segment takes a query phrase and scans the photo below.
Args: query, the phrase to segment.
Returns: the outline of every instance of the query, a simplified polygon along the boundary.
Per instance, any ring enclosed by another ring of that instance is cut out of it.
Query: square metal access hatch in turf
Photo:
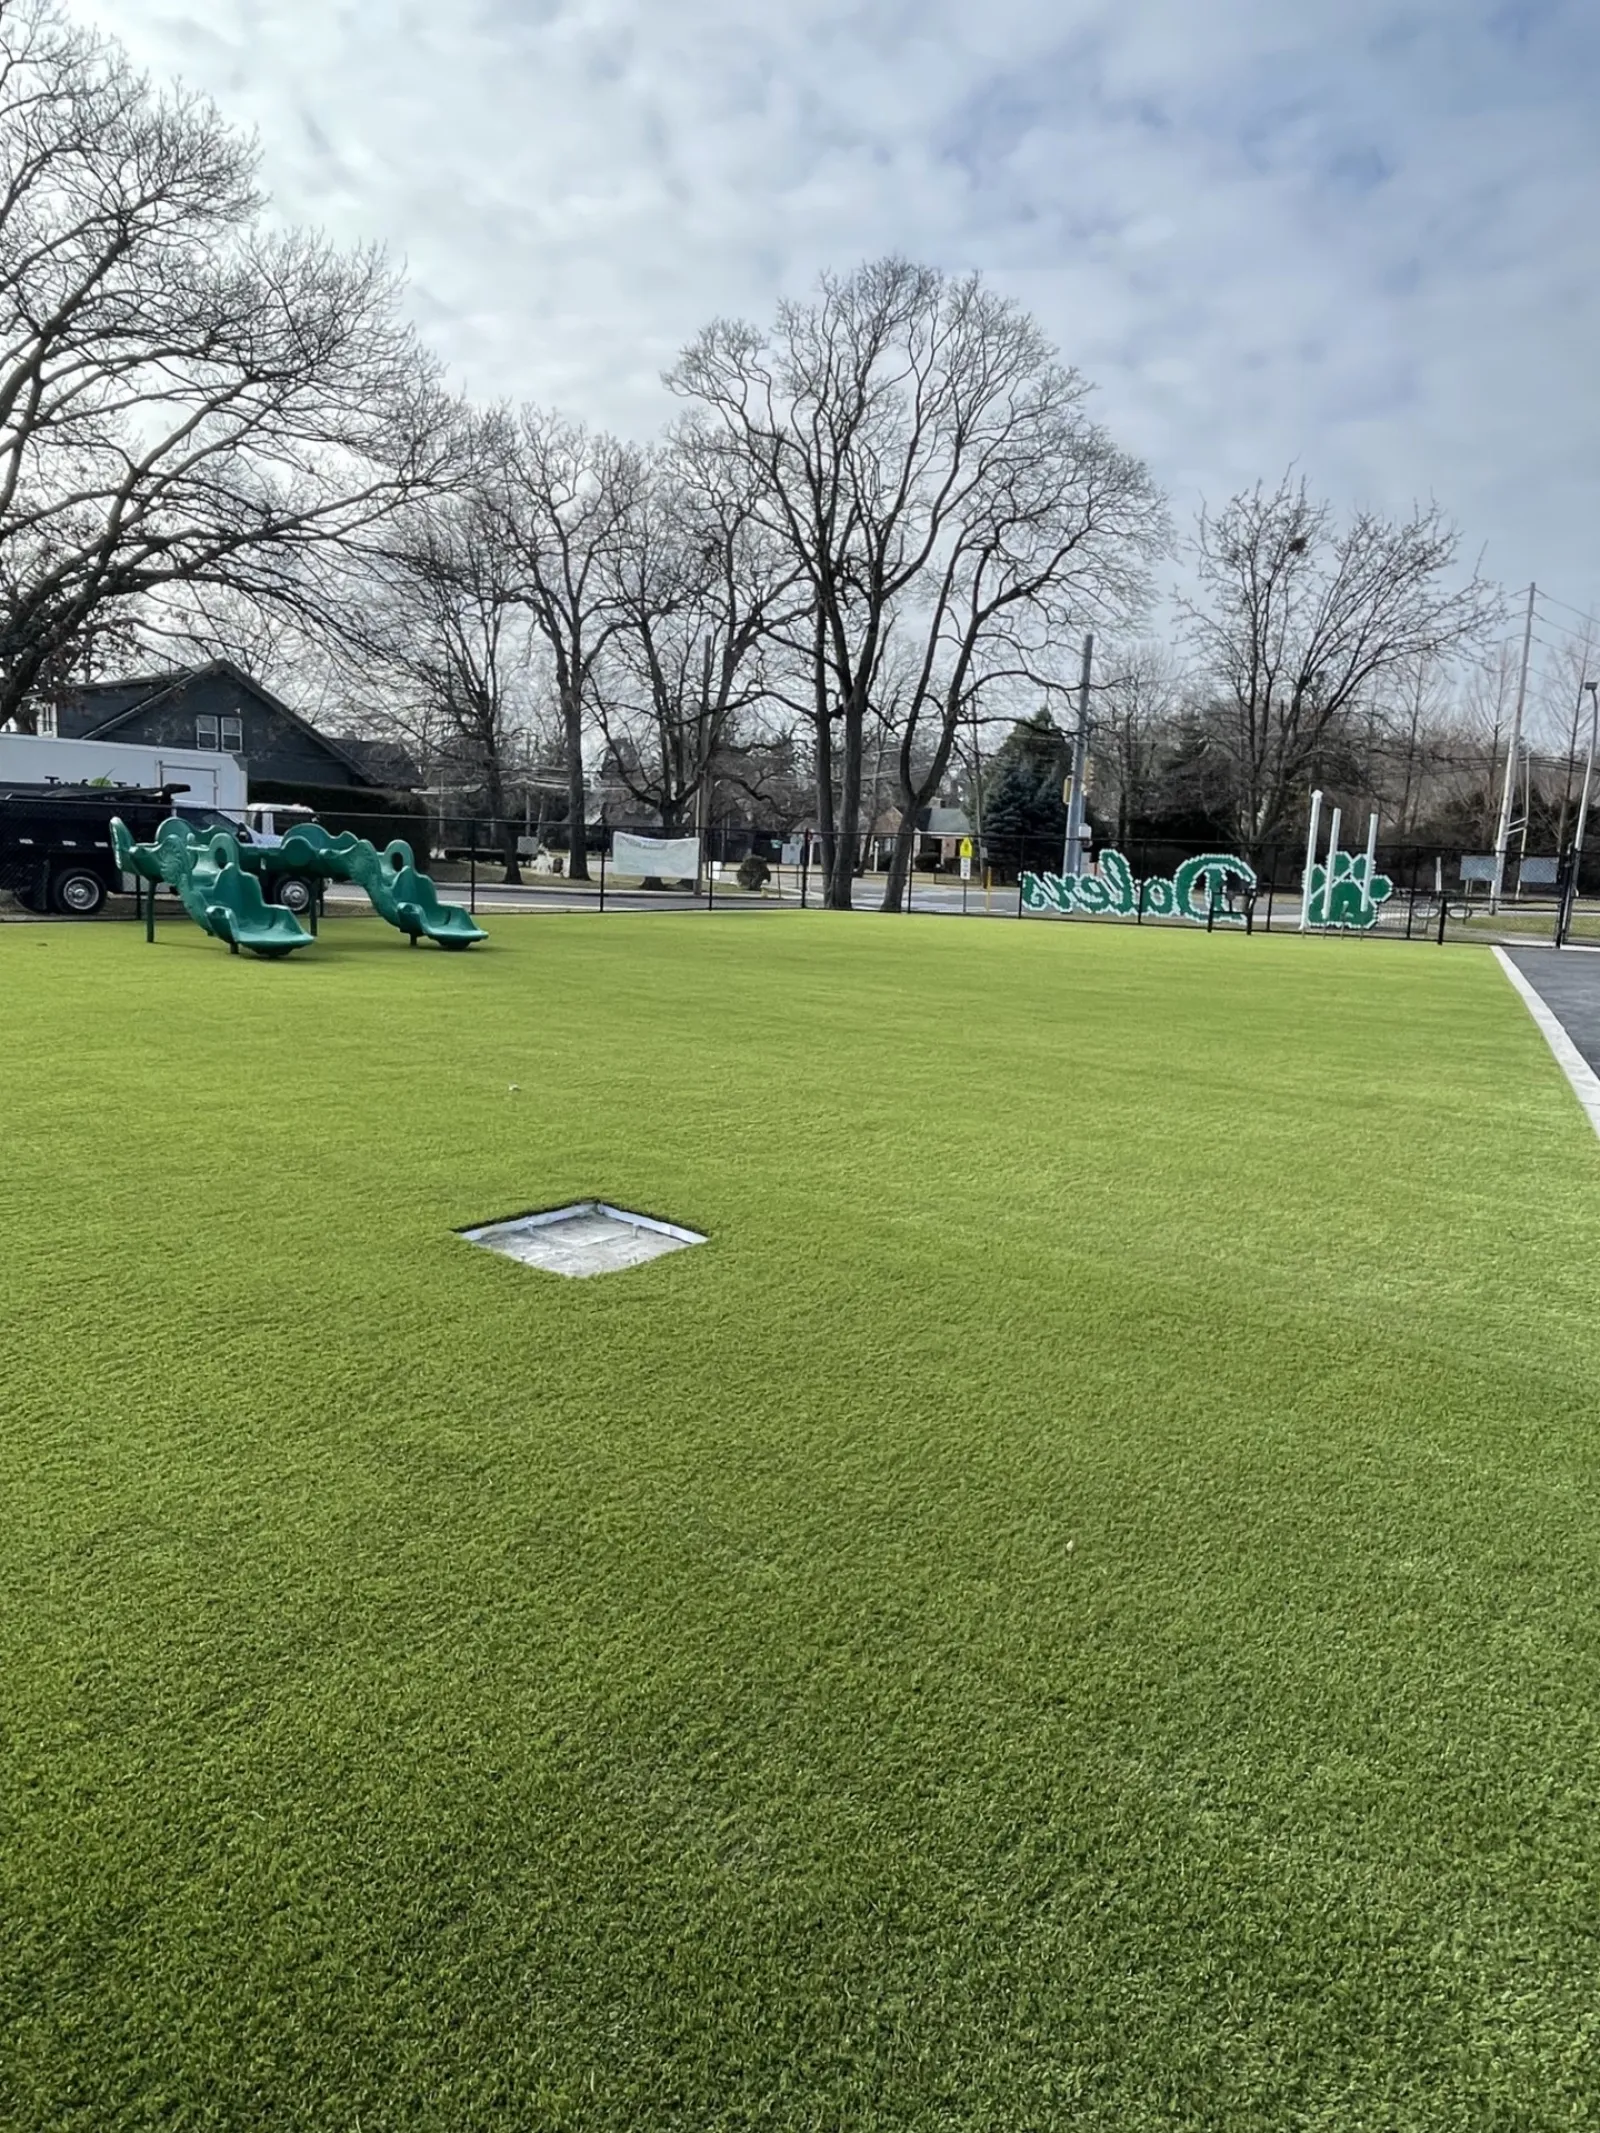
[[[700,1233],[602,1202],[586,1201],[470,1228],[457,1233],[470,1242],[526,1264],[569,1277],[582,1278],[619,1270],[708,1240]]]

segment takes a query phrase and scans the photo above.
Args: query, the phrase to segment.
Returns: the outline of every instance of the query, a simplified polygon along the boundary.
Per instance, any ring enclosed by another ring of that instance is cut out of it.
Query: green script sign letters
[[[1258,883],[1254,869],[1234,855],[1204,854],[1184,862],[1172,877],[1136,880],[1123,854],[1109,849],[1102,854],[1096,874],[1067,875],[1024,873],[1021,877],[1021,899],[1024,910],[1111,915],[1177,916],[1198,923],[1243,924],[1243,913],[1228,908],[1229,887],[1251,897]]]

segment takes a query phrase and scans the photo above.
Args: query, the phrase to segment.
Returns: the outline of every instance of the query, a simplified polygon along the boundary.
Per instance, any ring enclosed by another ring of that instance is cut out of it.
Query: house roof
[[[134,702],[121,705],[81,737],[98,739],[107,737],[132,718],[151,709],[185,685],[204,676],[225,676],[252,693],[279,715],[342,762],[363,785],[373,782],[369,769],[338,741],[314,726],[258,680],[228,658],[219,658],[184,670],[146,677],[132,677],[112,682],[86,684],[76,692],[81,699],[100,693],[123,693],[132,686],[144,689]]]
[[[918,835],[945,838],[960,838],[972,834],[970,819],[964,809],[944,806],[930,806],[918,810]],[[885,811],[873,821],[871,832],[874,836],[887,837],[897,834],[903,820],[901,810],[896,808]]]
[[[935,806],[928,809],[928,819],[922,834],[944,837],[962,837],[971,834],[971,822],[965,810],[958,807]]]
[[[420,783],[422,773],[419,764],[403,743],[389,739],[361,737],[347,734],[340,736],[339,745],[346,757],[355,761],[369,780],[379,787],[408,788]]]

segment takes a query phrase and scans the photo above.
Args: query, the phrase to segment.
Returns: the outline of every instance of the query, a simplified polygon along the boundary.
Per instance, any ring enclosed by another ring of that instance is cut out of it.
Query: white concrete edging
[[[1571,1086],[1592,1128],[1600,1136],[1600,1079],[1582,1056],[1562,1025],[1537,991],[1502,948],[1495,946],[1492,952],[1505,974],[1524,1002]]]

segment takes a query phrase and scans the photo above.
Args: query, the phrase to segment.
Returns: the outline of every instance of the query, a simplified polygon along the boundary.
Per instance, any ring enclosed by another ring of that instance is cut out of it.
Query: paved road
[[[1571,948],[1560,951],[1550,948],[1508,948],[1505,953],[1550,1008],[1589,1065],[1600,1073],[1600,952]]]
[[[475,900],[477,913],[600,911],[598,891],[480,883]],[[707,900],[676,892],[615,891],[607,887],[604,911],[632,911],[705,912]],[[797,908],[793,901],[733,893],[715,898],[715,912],[778,910]],[[326,901],[331,906],[352,910],[368,908],[364,890],[340,884],[329,884]],[[468,909],[470,898],[469,885],[453,882],[436,883],[440,901]]]

